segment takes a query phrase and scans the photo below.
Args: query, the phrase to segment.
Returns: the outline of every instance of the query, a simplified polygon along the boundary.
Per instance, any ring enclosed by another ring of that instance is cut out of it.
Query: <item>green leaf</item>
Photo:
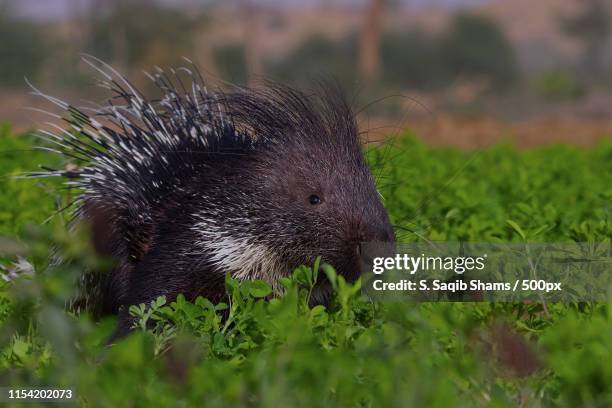
[[[337,281],[337,274],[335,270],[331,265],[327,264],[322,264],[322,268],[334,291],[337,290],[338,286]]]
[[[524,241],[526,239],[526,235],[524,231],[522,229],[515,221],[509,219],[505,221],[513,228],[514,232],[515,231],[521,236]]]
[[[28,351],[30,347],[28,343],[24,341],[20,338],[15,338],[11,349],[14,355],[23,361],[27,356]]]
[[[249,287],[249,291],[250,295],[256,298],[262,298],[267,296],[272,293],[272,289],[270,285],[262,280],[257,280],[250,283]]]

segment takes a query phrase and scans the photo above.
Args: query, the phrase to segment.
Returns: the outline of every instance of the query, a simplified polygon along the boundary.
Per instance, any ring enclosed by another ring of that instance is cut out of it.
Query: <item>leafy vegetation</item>
[[[112,318],[94,324],[86,315],[74,316],[63,310],[81,270],[99,267],[83,230],[68,234],[61,215],[36,228],[66,201],[67,192],[59,190],[53,181],[14,180],[11,176],[35,168],[38,163],[61,165],[46,155],[29,153],[33,140],[28,136],[11,137],[6,127],[0,133],[1,170],[0,225],[0,252],[6,266],[19,255],[28,257],[37,271],[0,284],[0,383],[21,388],[40,385],[74,389],[80,404],[88,406],[176,406],[178,400],[185,405],[226,406],[609,406],[612,402],[612,342],[612,309],[609,304],[550,304],[545,314],[540,304],[444,303],[373,303],[361,298],[359,284],[349,285],[328,266],[304,266],[282,281],[287,293],[281,298],[266,300],[271,289],[262,282],[239,283],[227,278],[228,300],[216,306],[201,298],[191,303],[180,297],[174,301],[160,298],[151,305],[134,305],[131,310],[141,326],[131,336],[110,347],[105,345],[115,326]],[[509,145],[499,145],[477,152],[427,147],[406,134],[391,144],[370,149],[368,156],[400,240],[543,241],[611,241],[610,201],[612,197],[612,144],[607,140],[588,150],[559,145],[521,152]],[[320,269],[336,287],[336,298],[329,308],[307,306],[308,292]],[[51,246],[73,261],[63,266],[46,266]]]

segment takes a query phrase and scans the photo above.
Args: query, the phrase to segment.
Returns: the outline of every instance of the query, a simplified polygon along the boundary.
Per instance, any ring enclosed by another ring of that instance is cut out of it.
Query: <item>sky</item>
[[[65,17],[69,14],[70,8],[76,6],[84,10],[91,4],[92,0],[19,0],[13,2],[16,10],[22,16],[38,19],[61,19]],[[426,6],[445,7],[452,8],[470,6],[490,2],[493,0],[392,0],[414,7],[422,7]],[[268,6],[301,7],[321,4],[322,0],[251,0],[256,4],[260,4]],[[198,3],[209,4],[212,0],[159,0],[163,3],[171,5],[178,5],[182,4],[197,5]],[[363,5],[367,0],[326,0],[327,3],[345,5]]]

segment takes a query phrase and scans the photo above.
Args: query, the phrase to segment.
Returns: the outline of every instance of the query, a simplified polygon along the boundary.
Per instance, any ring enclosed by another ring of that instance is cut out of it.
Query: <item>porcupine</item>
[[[158,67],[150,78],[162,95],[158,100],[148,99],[112,67],[93,57],[82,58],[105,78],[101,83],[113,93],[105,106],[95,109],[92,113],[32,89],[64,110],[64,126],[54,125],[54,130],[40,132],[54,147],[42,147],[74,160],[78,166],[69,170],[45,168],[31,176],[64,176],[66,185],[80,189],[74,204],[74,222],[92,221],[104,224],[104,247],[116,262],[112,270],[104,274],[84,274],[81,293],[75,304],[97,316],[119,314],[118,335],[128,333],[133,322],[127,310],[129,305],[147,303],[163,294],[172,301],[179,293],[192,300],[201,295],[214,302],[224,300],[226,272],[238,280],[263,279],[278,290],[278,280],[302,264],[310,264],[319,256],[350,282],[360,276],[359,245],[365,241],[394,241],[394,233],[362,151],[355,115],[337,87],[324,85],[313,95],[273,82],[257,88],[233,86],[228,90],[209,90],[194,64],[166,73]],[[324,279],[315,286],[313,303],[327,304],[331,293],[329,282]]]

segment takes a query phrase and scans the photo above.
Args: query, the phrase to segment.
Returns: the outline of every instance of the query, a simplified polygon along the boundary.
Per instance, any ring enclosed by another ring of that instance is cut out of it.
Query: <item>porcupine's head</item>
[[[198,226],[205,246],[213,250],[213,257],[220,269],[233,270],[239,278],[262,278],[274,283],[279,276],[285,276],[301,264],[310,265],[319,255],[349,281],[355,280],[360,274],[359,254],[360,243],[371,241],[394,241],[394,234],[363,154],[354,114],[337,89],[332,86],[319,86],[320,92],[310,95],[283,86],[269,85],[259,90],[247,89],[225,95],[224,104],[238,132],[249,134],[258,143],[253,154],[236,164],[235,177],[220,192],[221,204],[214,206],[224,209],[220,217],[203,210]],[[315,293],[315,301],[325,302],[328,288],[323,283]]]

